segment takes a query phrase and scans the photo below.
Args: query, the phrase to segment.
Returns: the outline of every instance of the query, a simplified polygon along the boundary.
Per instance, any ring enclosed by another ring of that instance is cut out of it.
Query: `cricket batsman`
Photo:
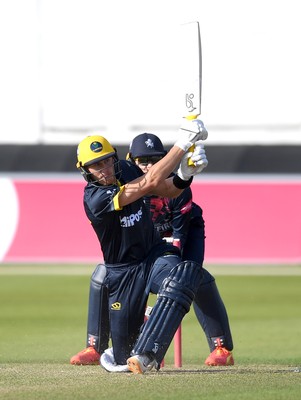
[[[167,154],[144,174],[139,167],[129,161],[119,160],[116,149],[102,136],[88,136],[79,143],[77,153],[77,167],[87,182],[84,191],[84,208],[101,246],[105,265],[105,271],[102,284],[107,288],[110,328],[114,359],[117,365],[126,365],[128,370],[136,374],[141,374],[160,364],[180,323],[189,309],[202,280],[203,273],[201,265],[191,260],[182,260],[178,248],[165,242],[160,236],[149,216],[149,212],[143,200],[144,196],[153,195],[175,198],[181,194],[185,188],[189,187],[195,175],[201,172],[208,164],[205,152],[199,140],[206,140],[208,133],[201,120],[196,119],[191,121],[185,120],[179,131],[179,138]],[[149,293],[157,294],[157,301],[149,318],[140,332]],[[193,152],[188,152],[192,145],[196,145]],[[177,173],[173,176],[169,175],[177,168]],[[192,164],[188,165],[188,159],[192,160]]]

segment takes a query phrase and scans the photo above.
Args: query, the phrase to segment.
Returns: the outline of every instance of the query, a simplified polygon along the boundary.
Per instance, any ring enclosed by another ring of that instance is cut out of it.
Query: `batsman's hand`
[[[179,130],[179,139],[176,141],[175,146],[179,147],[186,152],[196,141],[202,140],[206,140],[208,136],[208,132],[204,125],[204,124],[201,120],[197,119],[190,120],[185,118],[183,121]]]
[[[203,171],[203,169],[207,167],[208,163],[205,150],[204,145],[201,141],[197,141],[195,145],[193,152],[188,152],[183,156],[179,167],[177,171],[177,175],[183,180],[189,180],[191,176],[197,175]],[[192,161],[192,163],[188,163],[188,159]]]

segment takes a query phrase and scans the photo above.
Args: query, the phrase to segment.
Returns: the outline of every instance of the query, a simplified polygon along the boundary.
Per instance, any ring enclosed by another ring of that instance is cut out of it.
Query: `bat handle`
[[[188,120],[192,120],[197,118],[199,116],[197,115],[191,115],[184,117]],[[188,162],[188,166],[195,166],[192,160],[189,158],[187,162]],[[192,145],[189,149],[188,151],[191,152],[193,152],[195,147],[195,145]]]

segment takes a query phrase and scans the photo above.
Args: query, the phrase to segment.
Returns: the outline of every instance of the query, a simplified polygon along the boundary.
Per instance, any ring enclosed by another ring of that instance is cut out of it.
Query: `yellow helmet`
[[[79,144],[77,148],[77,157],[78,161],[76,165],[82,175],[87,182],[93,182],[93,178],[91,174],[86,167],[106,158],[113,157],[114,159],[114,163],[115,175],[118,180],[120,178],[121,172],[118,158],[116,149],[102,136],[95,135],[93,136],[89,136],[82,140]]]
[[[95,163],[103,159],[116,155],[116,151],[106,139],[101,136],[96,135],[92,136],[89,136],[82,140],[79,144],[77,148],[77,157],[78,161],[76,165],[77,168],[85,167]]]

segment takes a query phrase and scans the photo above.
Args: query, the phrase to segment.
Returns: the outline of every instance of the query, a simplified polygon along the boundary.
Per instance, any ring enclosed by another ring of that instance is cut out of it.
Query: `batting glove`
[[[201,140],[206,140],[208,136],[208,133],[202,121],[198,119],[189,120],[185,118],[183,121],[179,130],[180,136],[175,145],[180,148],[186,152],[196,141]]]
[[[194,176],[202,172],[205,167],[206,169],[208,162],[205,151],[204,146],[200,141],[195,143],[195,147],[193,152],[188,152],[183,156],[179,167],[177,171],[177,174],[181,179],[186,181],[190,179],[191,176]],[[189,158],[193,163],[192,165],[188,164]]]

